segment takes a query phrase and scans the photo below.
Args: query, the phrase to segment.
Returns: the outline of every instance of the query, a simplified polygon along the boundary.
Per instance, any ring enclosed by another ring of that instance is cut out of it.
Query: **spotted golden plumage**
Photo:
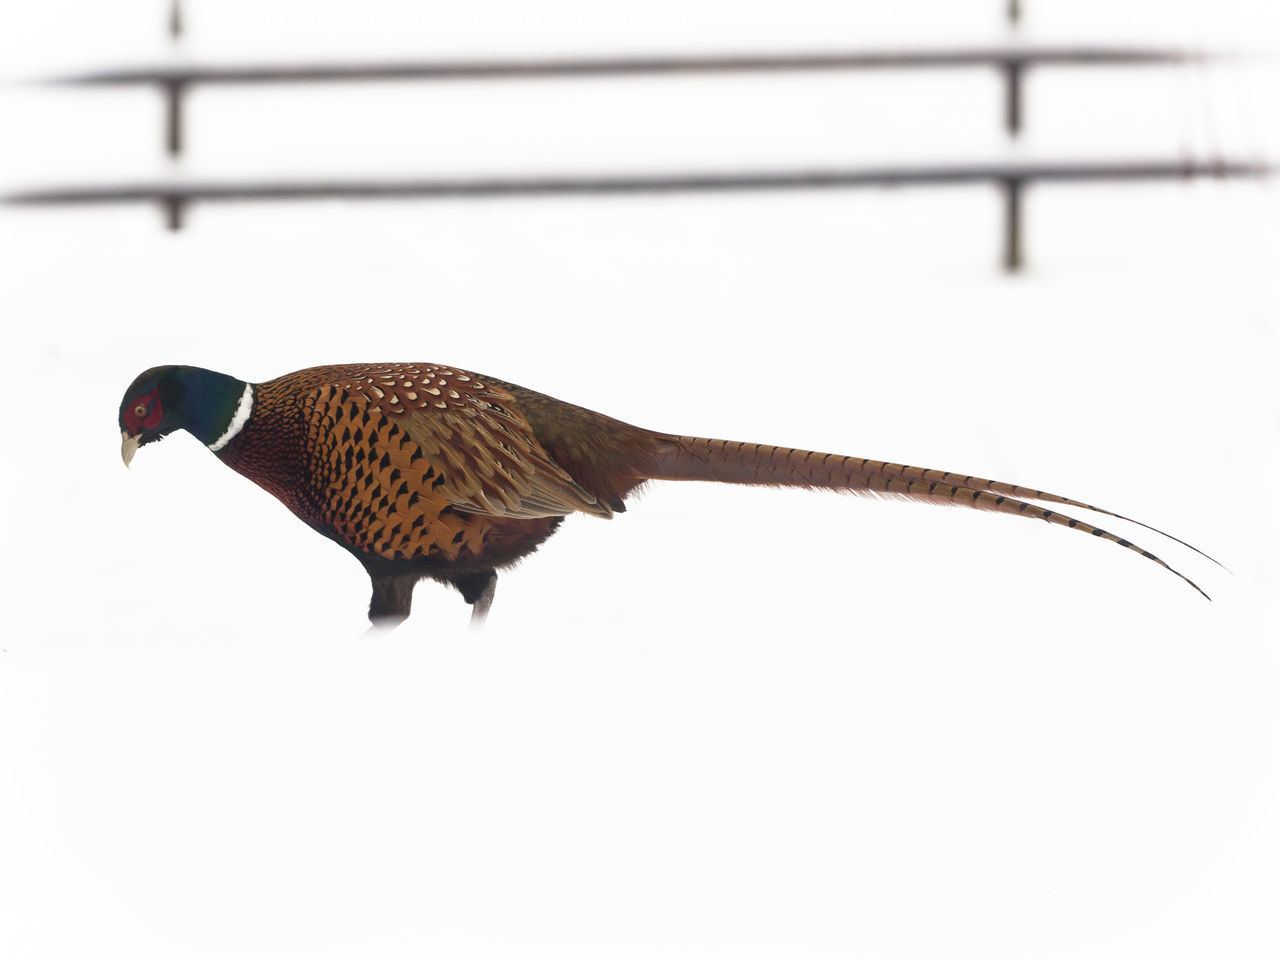
[[[1120,515],[1064,497],[1011,484],[880,461],[771,446],[672,435],[646,430],[511,384],[452,367],[429,364],[357,364],[309,368],[257,385],[196,367],[158,367],[141,374],[126,392],[119,413],[126,464],[138,447],[180,428],[190,431],[228,465],[274,495],[310,526],[346,548],[365,566],[374,587],[369,616],[376,623],[397,623],[409,615],[413,585],[425,576],[457,587],[481,620],[492,599],[497,571],[533,551],[572,512],[607,518],[624,509],[625,496],[646,480],[696,480],[816,488],[904,497],[1037,518],[1109,540],[1167,568],[1199,591],[1199,587],[1153,554],[1109,532],[1030,501],[1076,507],[1115,517]]]

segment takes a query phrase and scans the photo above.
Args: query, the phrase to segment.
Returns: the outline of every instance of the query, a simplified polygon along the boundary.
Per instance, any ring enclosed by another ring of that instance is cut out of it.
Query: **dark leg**
[[[419,578],[417,574],[381,575],[370,574],[373,589],[369,612],[369,617],[375,628],[382,629],[395,627],[410,615],[413,589]]]
[[[452,582],[463,595],[464,600],[472,605],[471,626],[476,627],[482,625],[491,605],[495,592],[497,576],[496,571],[490,571],[468,574],[455,578]]]

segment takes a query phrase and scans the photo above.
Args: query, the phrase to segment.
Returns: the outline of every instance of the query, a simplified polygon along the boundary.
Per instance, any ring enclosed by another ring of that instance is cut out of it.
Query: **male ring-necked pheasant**
[[[1110,532],[1028,501],[1067,505],[1122,519],[1118,514],[1047,492],[980,478],[880,461],[764,445],[671,435],[643,429],[515,385],[452,367],[409,363],[312,367],[257,385],[192,366],[164,366],[145,371],[127,390],[118,413],[126,466],[139,447],[185,428],[226,464],[270,492],[309,525],[348,550],[365,566],[374,587],[368,616],[376,625],[397,624],[409,615],[414,583],[426,577],[454,586],[473,607],[473,621],[483,619],[492,600],[498,571],[534,551],[571,512],[606,518],[624,510],[625,497],[647,480],[693,480],[814,488],[903,497],[1041,519],[1111,541],[1161,565],[1204,594],[1197,585],[1159,558]]]

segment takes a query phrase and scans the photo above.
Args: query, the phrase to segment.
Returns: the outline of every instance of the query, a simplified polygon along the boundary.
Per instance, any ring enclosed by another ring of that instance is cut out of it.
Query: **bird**
[[[1207,557],[1202,551],[1147,524],[1077,500],[1021,485],[899,463],[768,445],[669,434],[642,428],[517,385],[452,366],[427,363],[317,365],[257,384],[196,366],[170,365],[147,369],[127,387],[119,409],[123,461],[128,466],[138,449],[181,429],[193,435],[221,461],[274,496],[305,523],[352,554],[367,571],[373,589],[367,615],[376,629],[396,626],[410,616],[413,588],[427,578],[455,588],[472,609],[472,624],[483,623],[493,601],[498,572],[534,552],[572,513],[607,519],[626,510],[626,498],[648,481],[698,481],[818,489],[954,505],[1042,520],[1114,543],[1166,568],[1208,599],[1196,583],[1144,548],[1099,527],[1042,505],[1066,506],[1135,523]]]

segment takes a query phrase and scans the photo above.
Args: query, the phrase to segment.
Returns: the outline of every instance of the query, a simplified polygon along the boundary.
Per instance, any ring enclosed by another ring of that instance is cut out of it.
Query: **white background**
[[[177,237],[147,208],[0,211],[0,295],[6,363],[4,636],[0,654],[0,951],[7,957],[479,957],[1274,958],[1280,951],[1280,687],[1275,640],[1280,345],[1276,190],[1264,183],[1033,188],[1028,197],[1029,272],[1012,280],[998,274],[1000,206],[994,188],[711,197],[197,207]],[[1136,555],[1059,528],[966,511],[790,491],[657,484],[610,523],[578,516],[520,569],[503,574],[488,629],[472,635],[459,597],[425,583],[410,621],[390,636],[362,637],[368,585],[358,565],[182,434],[120,466],[116,414],[122,389],[146,366],[185,361],[259,380],[319,362],[440,361],[499,376],[653,428],[885,458],[1038,485],[1154,522],[1222,559],[1232,574],[1141,528],[1114,527],[1200,581],[1213,603]],[[1275,66],[1255,59],[1227,68],[1034,71],[1024,139],[1005,142],[998,77],[989,71],[195,90],[183,173],[201,177],[631,170],[1084,157],[1280,156]],[[9,80],[178,56],[195,60],[799,49],[994,43],[1007,38],[1002,2],[675,2],[191,2],[189,36],[175,55],[164,37],[162,3],[6,2],[0,59]],[[0,89],[0,175],[7,186],[168,176],[153,91],[56,91],[14,82]],[[1272,2],[1027,0],[1026,41],[1166,42],[1265,52],[1280,38]]]

